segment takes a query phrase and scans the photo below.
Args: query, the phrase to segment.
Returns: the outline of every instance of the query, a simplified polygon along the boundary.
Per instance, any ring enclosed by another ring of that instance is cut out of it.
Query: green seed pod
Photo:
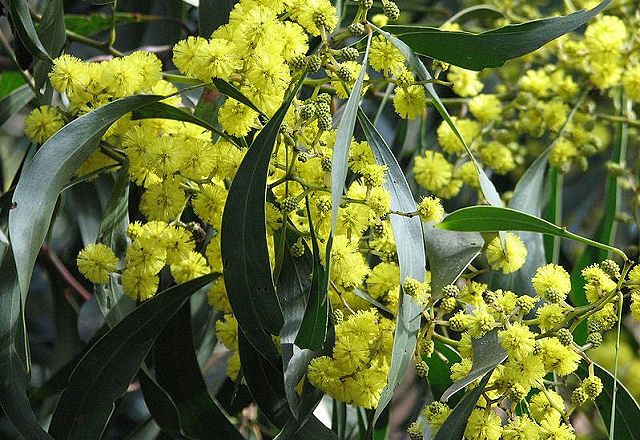
[[[572,404],[576,407],[579,407],[583,405],[588,399],[588,397],[586,393],[583,389],[582,387],[578,387],[572,392],[570,400]]]
[[[330,130],[332,127],[332,119],[331,115],[327,113],[322,113],[324,114],[319,114],[318,117],[317,123],[319,130],[325,130],[323,131]]]
[[[444,296],[450,298],[455,298],[457,297],[459,293],[459,289],[456,285],[452,284],[450,284],[443,287],[443,291],[442,291]]]
[[[317,55],[312,55],[307,58],[307,66],[310,72],[317,72],[322,66],[322,59]]]
[[[558,331],[556,335],[561,344],[565,346],[570,346],[573,342],[573,336],[571,332],[567,329],[563,328],[559,330]]]
[[[358,50],[356,48],[352,47],[346,47],[341,50],[341,57],[346,60],[349,61],[356,61],[358,58],[360,54]]]
[[[400,16],[400,10],[398,6],[393,2],[391,1],[387,1],[383,6],[383,12],[389,19],[393,21],[397,20]]]
[[[351,34],[356,35],[361,35],[365,33],[365,28],[364,24],[360,23],[352,23],[352,24],[348,26],[348,29]]]
[[[454,311],[457,305],[457,301],[456,298],[448,297],[446,297],[441,300],[440,304],[440,308],[443,312],[448,313],[450,313]]]
[[[298,202],[296,198],[297,197],[291,196],[284,199],[281,203],[281,208],[283,211],[288,213],[296,210],[298,206]]]
[[[603,340],[602,334],[599,332],[590,332],[592,333],[588,333],[587,342],[592,344],[592,347],[595,348],[599,347],[602,344]]]
[[[353,79],[353,74],[350,69],[345,66],[341,66],[339,69],[337,74],[340,79],[346,82],[351,82]]]
[[[617,263],[610,259],[608,259],[601,262],[600,266],[605,273],[610,277],[615,280],[619,279],[620,275],[620,269]]]
[[[424,361],[421,361],[416,364],[416,374],[420,377],[427,377],[429,372],[429,368],[428,364]]]

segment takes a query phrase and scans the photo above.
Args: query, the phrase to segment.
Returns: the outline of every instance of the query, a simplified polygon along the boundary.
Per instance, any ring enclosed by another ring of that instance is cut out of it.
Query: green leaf
[[[119,172],[111,194],[104,211],[97,236],[98,241],[112,249],[116,255],[123,256],[126,252],[128,241],[126,232],[129,222],[128,210],[129,204],[129,177],[127,168],[123,167]],[[105,318],[108,325],[112,327],[129,313],[134,307],[134,301],[124,293],[118,274],[111,274],[107,283],[95,285],[95,293],[98,305],[102,314]]]
[[[8,70],[6,71],[0,72],[0,99],[2,99],[21,86],[25,84],[25,80],[21,74],[17,71]]]
[[[44,143],[35,154],[29,166],[25,168],[16,187],[13,198],[16,207],[9,213],[9,227],[22,296],[26,297],[36,257],[43,242],[50,224],[56,201],[61,190],[80,166],[96,149],[101,138],[112,123],[132,110],[165,98],[160,96],[148,95],[140,95],[119,99],[78,118],[65,126]]]
[[[68,387],[61,395],[52,418],[49,432],[56,439],[76,439],[99,438],[114,409],[114,402],[126,392],[128,386],[136,375],[142,362],[147,355],[156,339],[169,320],[173,318],[192,294],[215,279],[215,274],[200,277],[157,294],[151,299],[143,303],[93,345],[78,364],[70,378]]]
[[[470,158],[473,162],[479,177],[479,181],[482,193],[490,205],[502,207],[503,205],[502,201],[495,187],[486,174],[482,169],[472,154],[468,145],[453,122],[446,108],[440,99],[431,81],[433,78],[422,62],[411,48],[402,41],[389,33],[373,26],[377,31],[395,45],[403,55],[413,70],[421,81],[425,81],[424,87],[432,98],[434,106],[443,119],[449,126],[455,135],[462,144]]]
[[[10,249],[5,254],[0,265],[0,277],[3,281],[0,285],[0,404],[7,417],[18,431],[27,439],[51,440],[50,436],[43,430],[32,410],[26,391],[29,380],[26,361],[28,355],[24,341],[24,319],[19,286],[12,253]]]
[[[198,26],[199,24],[198,35],[208,38],[211,36],[212,32],[222,25],[228,23],[230,13],[237,0],[200,0],[198,10]]]
[[[401,288],[391,361],[387,384],[381,395],[374,417],[374,424],[391,399],[395,387],[400,383],[413,356],[420,327],[422,306],[417,302]],[[377,163],[386,166],[388,171],[385,186],[391,197],[391,209],[400,212],[415,212],[417,207],[410,189],[402,171],[389,147],[362,110],[358,110],[358,118]],[[401,286],[408,277],[421,281],[425,279],[426,261],[421,221],[418,216],[411,217],[391,215],[390,218],[397,247]]]
[[[189,438],[207,439],[218,438],[243,440],[242,436],[230,422],[210,396],[198,365],[193,340],[189,303],[185,302],[176,315],[169,321],[156,341],[153,353],[156,377],[159,385],[169,394],[177,406],[181,429]]]
[[[168,119],[190,123],[198,125],[227,140],[239,148],[243,148],[244,146],[241,141],[219,130],[214,126],[208,122],[176,107],[161,102],[157,102],[152,104],[135,110],[132,114],[132,120],[147,119],[156,119],[154,118]]]
[[[445,218],[437,227],[448,230],[486,232],[511,231],[528,231],[551,235],[574,240],[602,249],[608,250],[616,253],[626,261],[628,257],[620,250],[572,233],[545,220],[523,212],[508,208],[502,208],[491,206],[472,206],[457,210]]]
[[[151,374],[144,366],[139,370],[138,379],[143,397],[150,414],[164,432],[176,438],[181,436],[180,425],[179,418],[175,403],[166,391],[151,377]]]
[[[488,372],[476,387],[464,396],[439,429],[434,440],[462,440],[464,436],[464,432],[467,425],[468,419],[485,387],[492,373]]]
[[[49,55],[54,58],[60,55],[66,41],[63,0],[48,0],[45,5],[37,32],[41,42]],[[48,81],[48,74],[51,68],[51,64],[48,60],[36,62],[34,69],[34,76],[36,89],[41,90],[46,84],[46,101],[42,102],[49,104],[53,95],[53,90]]]
[[[331,240],[335,233],[339,206],[342,200],[348,169],[349,148],[353,139],[353,133],[355,126],[364,79],[367,68],[367,62],[371,40],[371,36],[369,35],[360,73],[354,84],[349,97],[343,109],[339,125],[337,129],[332,156],[331,179],[331,191],[332,211],[331,232],[328,244],[326,249],[328,273],[331,273],[330,266]]]
[[[272,152],[277,139],[282,122],[297,92],[302,85],[303,75],[278,110],[256,137],[240,165],[231,185],[223,213],[221,231],[221,248],[224,265],[224,280],[230,303],[240,328],[250,342],[271,362],[279,363],[279,357],[268,333],[278,335],[284,323],[282,312],[274,287],[267,246],[265,214],[267,175]]]
[[[499,67],[507,61],[532,52],[549,42],[582,26],[609,5],[612,0],[606,0],[591,10],[580,10],[567,16],[553,17],[516,24],[477,34],[461,31],[447,31],[437,28],[418,26],[386,26],[385,29],[395,35],[417,53],[471,70],[480,70],[490,67]]]
[[[319,351],[322,347],[325,341],[328,321],[329,307],[327,299],[327,274],[321,262],[319,247],[316,234],[312,223],[308,197],[305,200],[310,229],[312,245],[312,275],[311,282],[309,286],[310,290],[308,297],[308,301],[302,322],[298,333],[295,340],[296,345],[301,348]]]
[[[22,43],[31,55],[42,60],[51,60],[46,48],[44,47],[37,34],[31,17],[28,4],[26,0],[9,0],[9,7],[10,17],[13,24],[13,29]]]
[[[0,100],[0,126],[2,126],[9,118],[22,110],[35,96],[31,88],[26,84],[17,88],[10,92]]]
[[[65,17],[65,25],[68,30],[77,34],[90,37],[96,34],[111,29],[111,17],[105,14],[93,14],[81,15],[67,14]],[[139,19],[137,15],[133,13],[125,13],[119,12],[115,14],[115,26],[139,22]]]
[[[500,344],[497,335],[497,330],[492,330],[479,339],[474,339],[472,343],[473,355],[473,363],[471,371],[463,378],[456,382],[443,393],[441,400],[446,402],[450,396],[457,392],[494,369],[494,368],[500,364],[507,358],[507,354]]]
[[[483,237],[477,233],[446,231],[437,228],[431,223],[424,223],[423,228],[424,241],[431,274],[431,288],[432,296],[436,299],[441,297],[444,286],[454,283],[471,262],[477,257],[483,246]]]
[[[616,440],[635,440],[640,429],[640,407],[635,399],[624,385],[620,381],[615,381],[613,376],[609,371],[594,363],[594,372],[596,376],[600,378],[603,384],[603,392],[595,399],[595,403],[601,416],[605,426],[609,429],[611,418],[611,411],[613,400],[613,387],[617,385],[615,412],[615,426],[614,431]],[[588,367],[581,363],[577,371],[578,376],[583,379],[589,376]]]
[[[262,115],[266,116],[254,103],[239,90],[235,86],[224,80],[219,78],[211,78],[214,85],[220,93],[229,97],[249,107],[257,112]]]
[[[239,353],[242,367],[242,374],[250,392],[258,406],[268,420],[276,426],[283,427],[292,415],[289,411],[289,405],[285,397],[283,377],[282,372],[272,366],[269,361],[256,350],[255,346],[251,343],[243,332],[238,332]]]

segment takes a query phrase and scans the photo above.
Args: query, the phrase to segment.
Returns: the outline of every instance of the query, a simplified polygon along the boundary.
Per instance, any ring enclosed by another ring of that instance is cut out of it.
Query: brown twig
[[[41,254],[46,258],[47,258],[60,276],[68,285],[71,288],[85,301],[91,298],[91,294],[87,290],[69,271],[54,251],[49,247],[47,243],[44,243],[41,248]]]

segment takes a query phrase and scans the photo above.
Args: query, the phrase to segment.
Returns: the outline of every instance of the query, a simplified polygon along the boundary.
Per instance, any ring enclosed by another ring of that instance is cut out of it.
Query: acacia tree
[[[637,255],[637,185],[635,171],[625,165],[636,159],[634,105],[640,98],[636,5],[585,2],[534,6],[529,4],[459,5],[456,15],[437,9],[440,3],[396,5],[393,1],[266,0],[167,2],[179,16],[169,18],[104,0],[74,15],[58,0],[36,4],[11,0],[6,3],[11,32],[1,38],[11,70],[2,73],[0,123],[24,120],[24,136],[7,144],[14,159],[4,168],[0,212],[0,360],[0,403],[15,432],[27,438],[254,438],[383,439],[399,426],[413,439],[575,439],[577,429],[592,437],[635,438],[640,407],[618,378],[628,367],[619,365],[620,341],[631,334],[632,324],[623,325],[624,309],[639,318],[640,272],[628,255]],[[42,272],[48,275],[56,323],[54,363],[31,358],[34,338],[28,298],[42,288]],[[132,47],[124,25],[158,23],[177,28],[182,36],[167,47]],[[408,420],[391,401],[402,380],[421,391]],[[573,423],[597,408],[605,425]],[[129,400],[145,403],[144,416],[133,415]],[[598,210],[595,233],[582,213]],[[323,420],[318,406],[330,410],[330,420]],[[126,417],[140,424],[133,430],[123,422]],[[593,361],[594,355],[611,366],[608,370]],[[593,349],[615,345],[608,355]],[[602,342],[609,329],[615,343]]]

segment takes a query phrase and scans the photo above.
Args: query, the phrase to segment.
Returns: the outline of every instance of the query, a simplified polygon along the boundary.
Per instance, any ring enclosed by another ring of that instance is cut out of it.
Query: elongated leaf
[[[16,114],[30,102],[34,98],[34,94],[30,87],[25,84],[15,89],[0,100],[0,126],[2,126],[11,116]]]
[[[394,390],[403,377],[415,350],[417,335],[420,326],[422,306],[417,303],[413,298],[402,289],[399,301],[391,363],[387,385],[383,391],[374,416],[375,422],[390,401]],[[385,186],[391,197],[391,209],[400,212],[415,212],[417,207],[410,189],[402,171],[389,147],[362,110],[358,110],[358,118],[377,163],[387,167],[388,173]],[[424,282],[426,267],[426,261],[421,223],[419,216],[411,217],[391,215],[391,222],[396,244],[399,264],[401,286],[408,277]]]
[[[212,81],[214,85],[220,93],[234,99],[239,102],[251,108],[262,115],[264,114],[254,103],[239,90],[236,87],[224,80],[219,78],[213,78]]]
[[[447,31],[437,28],[418,26],[388,26],[384,28],[394,34],[416,52],[423,55],[471,70],[480,70],[490,67],[499,67],[507,61],[534,51],[549,42],[582,26],[609,5],[611,0],[606,0],[591,10],[581,10],[566,16],[546,18],[508,26],[477,34],[461,31]]]
[[[468,419],[485,387],[492,373],[488,372],[481,381],[478,386],[465,395],[451,413],[440,428],[434,440],[462,440],[464,436],[464,432],[467,425]]]
[[[60,55],[66,41],[63,0],[47,0],[37,32],[39,38],[50,57],[54,58]],[[43,103],[50,104],[53,94],[53,90],[48,82],[48,74],[51,68],[51,64],[49,60],[45,60],[36,63],[34,67],[34,76],[36,89],[40,90],[46,86],[45,99]]]
[[[51,59],[46,49],[37,34],[31,17],[28,4],[26,0],[9,0],[9,8],[11,20],[13,23],[13,28],[21,42],[31,55],[42,60],[49,60]]]
[[[490,206],[473,206],[460,209],[446,217],[437,227],[448,230],[486,232],[509,231],[528,231],[551,235],[574,240],[602,249],[614,252],[627,261],[626,255],[618,249],[580,236],[570,232],[547,221],[529,214],[509,208],[501,208]]]
[[[277,353],[268,333],[278,335],[284,323],[282,312],[274,287],[267,245],[265,216],[266,182],[270,159],[282,122],[302,82],[301,77],[278,110],[256,137],[240,165],[230,188],[222,219],[221,251],[224,264],[224,281],[231,305],[241,330],[252,344],[271,362],[279,362]]]
[[[9,213],[9,227],[23,301],[27,293],[36,257],[47,233],[56,201],[61,190],[80,166],[96,149],[101,138],[111,124],[130,111],[164,98],[152,95],[124,97],[112,102],[85,115],[69,123],[50,138],[35,154],[29,166],[25,168],[16,187],[13,198],[16,207]]]
[[[25,331],[23,327],[24,323],[23,311],[19,286],[12,253],[9,249],[5,254],[0,264],[0,277],[2,281],[0,285],[0,404],[7,417],[19,432],[27,439],[48,440],[52,439],[41,426],[32,410],[26,391],[29,380],[25,358],[26,354],[24,344],[21,340]]]
[[[481,338],[473,341],[472,346],[474,355],[472,369],[465,377],[456,382],[442,394],[441,400],[446,402],[450,396],[462,389],[495,368],[507,358],[507,354],[500,344],[497,335],[497,330],[492,330]]]
[[[355,126],[364,79],[367,68],[367,62],[371,40],[371,36],[368,37],[366,49],[362,63],[362,67],[359,75],[354,84],[341,116],[340,123],[337,130],[332,157],[331,180],[332,217],[331,230],[331,238],[335,233],[338,211],[343,195],[348,168],[349,148],[353,139],[353,133]],[[327,262],[330,263],[330,244],[326,249],[327,255]],[[330,274],[330,264],[327,266]]]
[[[391,34],[380,29],[374,27],[378,32],[394,44],[403,55],[420,80],[425,82],[424,87],[432,98],[434,106],[443,119],[449,126],[455,135],[462,144],[470,158],[473,162],[479,177],[479,181],[482,193],[484,197],[490,205],[500,207],[504,205],[495,187],[486,174],[476,161],[466,141],[462,136],[451,118],[446,108],[440,99],[431,81],[433,78],[422,62],[411,48],[402,41]]]
[[[142,119],[157,118],[168,119],[186,122],[198,125],[227,140],[239,148],[244,147],[239,140],[224,133],[208,122],[200,118],[178,108],[161,102],[157,102],[150,105],[138,109],[133,112],[132,117],[133,120]]]
[[[217,438],[242,440],[243,438],[214,401],[209,395],[198,365],[193,340],[189,304],[185,303],[177,314],[168,323],[156,341],[154,352],[154,363],[158,382],[168,393],[176,404],[179,413],[180,425],[184,433],[190,438],[206,439]]]
[[[200,0],[197,5],[198,7],[198,15],[199,35],[207,38],[211,36],[212,32],[222,25],[228,23],[230,13],[237,0]],[[192,4],[192,0],[187,1]]]
[[[98,234],[98,241],[112,249],[116,255],[123,256],[127,247],[127,229],[129,222],[128,210],[129,192],[129,176],[126,168],[121,168],[111,194],[104,211]],[[120,274],[111,274],[107,283],[95,285],[95,295],[101,312],[110,327],[114,326],[134,308],[134,302],[130,297],[126,296],[119,280]]]
[[[423,224],[424,241],[431,274],[431,294],[436,299],[441,297],[444,286],[454,283],[466,268],[476,257],[480,252],[483,246],[483,240],[481,234],[470,232],[443,231],[430,224]]]
[[[251,394],[259,407],[270,422],[279,427],[283,427],[291,416],[288,403],[285,397],[283,375],[278,369],[274,369],[268,361],[259,353],[243,332],[239,332],[238,337],[240,360],[241,358],[242,373]]]
[[[68,387],[61,395],[52,418],[49,432],[55,439],[78,439],[99,438],[113,410],[115,401],[124,394],[154,342],[164,327],[193,293],[213,280],[216,275],[206,275],[188,282],[168,289],[142,304],[100,339],[84,356],[71,376]]]
[[[615,426],[614,431],[616,440],[635,440],[640,430],[640,405],[623,384],[617,381],[617,385],[615,412]],[[615,381],[611,373],[597,364],[594,364],[594,372],[596,376],[600,378],[603,384],[603,392],[596,398],[595,403],[601,416],[605,426],[609,429],[611,418],[611,411],[613,399],[613,389]],[[581,363],[576,373],[583,379],[588,377],[588,367]]]
[[[142,393],[149,412],[164,432],[178,438],[181,434],[178,413],[174,402],[165,390],[151,377],[151,373],[146,371],[144,367],[139,370],[138,380],[140,384],[140,389]]]
[[[312,277],[310,285],[309,299],[300,329],[295,341],[300,348],[313,350],[317,351],[321,349],[324,343],[326,335],[329,309],[327,299],[327,289],[322,287],[327,285],[327,274],[321,263],[320,252],[316,234],[312,223],[309,204],[308,196],[305,200],[311,235],[312,247]]]

